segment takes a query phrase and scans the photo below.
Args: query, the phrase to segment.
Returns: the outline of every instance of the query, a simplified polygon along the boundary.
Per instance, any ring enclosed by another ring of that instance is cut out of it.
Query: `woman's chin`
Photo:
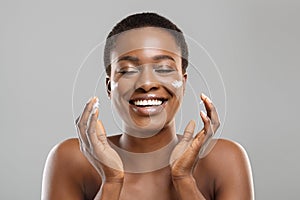
[[[165,123],[156,123],[152,121],[148,120],[150,121],[147,123],[138,123],[126,124],[125,129],[124,127],[124,132],[132,136],[142,138],[146,138],[151,137],[159,133],[164,127]]]
[[[175,119],[171,120],[167,120],[166,118],[161,119],[157,118],[150,118],[141,120],[141,118],[138,119],[140,120],[131,120],[128,124],[128,121],[123,121],[123,132],[132,136],[142,138],[148,138],[153,136],[161,132],[161,130],[166,128],[171,126],[169,125],[175,123]]]

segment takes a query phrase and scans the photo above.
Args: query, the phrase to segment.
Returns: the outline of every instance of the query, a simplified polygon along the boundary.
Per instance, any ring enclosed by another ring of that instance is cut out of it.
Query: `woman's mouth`
[[[152,98],[150,99],[134,99],[129,101],[130,104],[133,111],[140,115],[147,116],[151,115],[155,115],[161,112],[164,108],[166,104],[167,100],[168,99],[162,98]]]
[[[166,100],[162,99],[143,99],[145,100],[139,99],[141,100],[132,100],[131,99],[130,104],[132,104],[139,107],[155,106],[159,106],[163,104]]]

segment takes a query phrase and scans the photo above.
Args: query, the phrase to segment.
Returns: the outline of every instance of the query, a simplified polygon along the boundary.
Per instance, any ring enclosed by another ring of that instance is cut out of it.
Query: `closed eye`
[[[156,69],[155,72],[162,73],[169,73],[175,71],[171,69]]]
[[[139,72],[139,70],[137,68],[133,67],[129,67],[127,68],[123,68],[117,71],[117,73],[131,75],[129,74],[134,74]]]
[[[129,71],[121,70],[123,71],[119,71],[118,73],[123,74],[134,74],[139,72],[137,71]]]
[[[159,65],[157,66],[156,66],[154,70],[156,71],[154,72],[161,73],[170,73],[174,71],[176,71],[173,67],[166,65]]]

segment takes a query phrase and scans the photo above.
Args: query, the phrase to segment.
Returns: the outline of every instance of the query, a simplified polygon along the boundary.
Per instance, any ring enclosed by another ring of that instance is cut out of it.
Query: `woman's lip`
[[[130,108],[136,113],[139,115],[144,116],[149,116],[159,114],[165,107],[167,103],[167,101],[164,101],[161,105],[157,106],[137,106],[133,104],[130,104]]]
[[[140,100],[159,100],[166,101],[167,99],[168,98],[160,97],[138,97],[136,98],[132,98],[128,101],[131,102],[132,102]]]
[[[163,96],[165,95],[153,94],[139,94],[135,95],[131,96],[131,97],[129,101],[145,100],[153,100],[156,99],[165,100],[169,99]]]
[[[140,103],[138,102],[141,101],[139,102],[144,101],[152,100],[156,100],[159,101],[154,103],[162,102],[161,103],[161,105],[169,99],[161,98],[154,98],[152,99],[139,99],[131,100],[130,99],[129,104],[137,106],[140,106],[136,104]],[[152,105],[155,106],[160,106],[158,105]],[[147,107],[149,106],[145,106],[143,107]],[[149,108],[151,106],[150,104]]]

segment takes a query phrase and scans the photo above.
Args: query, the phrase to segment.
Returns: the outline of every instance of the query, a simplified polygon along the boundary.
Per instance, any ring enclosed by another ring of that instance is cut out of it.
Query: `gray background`
[[[156,11],[170,18],[190,36],[204,45],[219,66],[226,87],[227,103],[227,115],[222,136],[236,141],[243,145],[249,154],[252,166],[257,199],[297,199],[299,195],[299,158],[297,146],[300,138],[298,121],[299,105],[299,68],[300,2],[296,1],[200,1],[196,4],[188,1],[177,3],[173,1],[109,1],[105,2],[95,1],[7,1],[0,1],[0,93],[1,97],[0,112],[0,131],[2,138],[0,142],[1,167],[0,174],[0,199],[39,199],[40,195],[43,167],[49,150],[57,143],[67,138],[76,136],[73,123],[72,106],[72,85],[79,66],[88,53],[98,42],[102,41],[112,26],[123,17],[131,13],[142,11]]]

